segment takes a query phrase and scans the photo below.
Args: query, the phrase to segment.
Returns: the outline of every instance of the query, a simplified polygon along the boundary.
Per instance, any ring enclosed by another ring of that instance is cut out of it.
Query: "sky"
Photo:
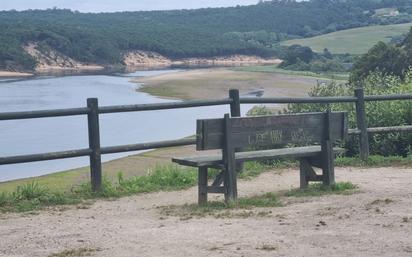
[[[105,12],[128,11],[151,10],[191,9],[209,7],[223,7],[241,5],[247,5],[256,4],[259,0],[0,0],[0,10],[8,10],[13,9],[17,10],[36,9],[44,9],[56,7],[59,8],[65,8],[75,10],[82,12]]]

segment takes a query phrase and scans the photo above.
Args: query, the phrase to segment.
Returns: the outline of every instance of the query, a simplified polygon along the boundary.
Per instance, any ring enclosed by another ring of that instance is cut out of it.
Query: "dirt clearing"
[[[98,201],[87,209],[78,209],[74,207],[64,211],[56,209],[43,211],[36,215],[7,214],[0,217],[0,256],[50,256],[57,253],[66,254],[57,256],[72,256],[67,254],[71,252],[86,253],[92,256],[412,256],[412,168],[377,168],[371,169],[337,168],[337,181],[350,181],[359,186],[359,192],[352,195],[334,195],[318,197],[292,198],[282,198],[285,207],[267,208],[255,208],[259,211],[267,211],[269,215],[244,218],[215,218],[211,217],[187,219],[183,220],[179,217],[162,215],[160,206],[177,205],[196,202],[196,188],[177,192],[162,192],[129,197],[114,201]],[[253,180],[240,182],[239,189],[241,196],[281,191],[297,187],[299,179],[297,170],[284,170],[265,173]]]

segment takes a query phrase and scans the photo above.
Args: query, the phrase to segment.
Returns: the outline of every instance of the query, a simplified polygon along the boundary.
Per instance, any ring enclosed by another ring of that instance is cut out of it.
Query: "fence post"
[[[240,101],[239,90],[237,89],[230,89],[229,92],[229,98],[233,99],[232,100],[232,102],[230,105],[231,117],[239,117],[241,116]]]
[[[241,117],[240,97],[239,90],[237,89],[230,89],[229,92],[229,98],[232,99],[232,103],[230,105],[230,109],[231,117]],[[236,162],[236,168],[237,172],[241,172],[242,171],[244,166],[243,163],[244,162]],[[235,151],[239,151],[242,149],[235,149]]]
[[[98,98],[87,98],[87,106],[90,110],[88,114],[88,127],[89,147],[92,151],[90,157],[90,161],[91,181],[92,191],[96,192],[101,190],[102,182],[102,170],[101,157],[100,140],[99,121],[98,102]]]
[[[355,90],[355,95],[357,99],[356,104],[356,111],[357,127],[360,131],[359,139],[360,143],[360,156],[362,160],[367,160],[369,156],[369,145],[367,127],[366,118],[365,103],[364,96],[364,92],[363,88],[358,88],[356,89]]]

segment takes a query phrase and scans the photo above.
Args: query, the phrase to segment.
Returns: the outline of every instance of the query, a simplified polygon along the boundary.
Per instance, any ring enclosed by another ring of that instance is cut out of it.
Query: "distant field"
[[[283,45],[289,45],[298,44],[311,47],[314,51],[319,52],[323,51],[324,48],[328,48],[332,53],[337,53],[364,54],[375,44],[380,41],[389,42],[392,37],[407,33],[412,25],[412,23],[406,23],[404,24],[377,26],[371,26],[352,29],[335,32],[310,38],[290,40],[283,42]]]

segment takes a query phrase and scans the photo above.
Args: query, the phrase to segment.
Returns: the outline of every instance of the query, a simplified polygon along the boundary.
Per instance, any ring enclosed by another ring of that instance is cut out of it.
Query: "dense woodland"
[[[170,58],[201,57],[236,54],[252,54],[265,57],[272,56],[284,57],[286,51],[277,43],[284,39],[313,36],[334,31],[374,24],[388,24],[412,21],[412,4],[410,0],[315,0],[300,2],[289,0],[276,0],[272,1],[263,1],[256,5],[225,8],[210,8],[194,10],[107,13],[92,14],[60,9],[17,11],[0,11],[0,69],[20,70],[34,68],[35,60],[23,51],[22,46],[29,42],[39,42],[40,47],[55,49],[62,53],[79,61],[106,64],[114,64],[121,63],[122,52],[132,50],[144,50],[155,51]],[[376,17],[375,10],[381,8],[389,8],[396,6],[402,14],[395,17]]]

